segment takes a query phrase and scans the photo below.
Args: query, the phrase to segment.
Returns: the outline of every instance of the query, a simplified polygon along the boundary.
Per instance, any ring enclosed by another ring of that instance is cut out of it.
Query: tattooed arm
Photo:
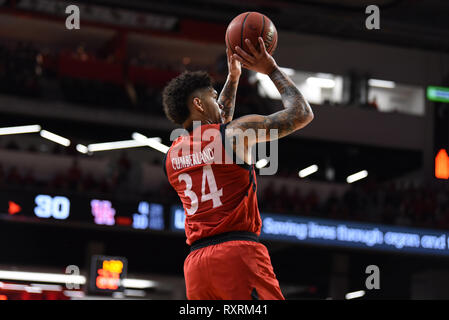
[[[234,78],[228,75],[226,82],[222,90],[218,99],[219,104],[223,105],[224,116],[223,119],[223,123],[227,123],[232,121],[235,107],[235,102],[237,89],[239,81],[239,78]]]
[[[237,89],[241,72],[241,65],[239,61],[226,49],[229,73],[225,84],[222,90],[218,99],[218,103],[223,106],[224,115],[223,119],[223,123],[227,123],[232,121],[234,112],[236,96]]]
[[[256,135],[244,135],[248,138],[245,142],[245,149],[252,146],[256,143],[283,137],[294,132],[304,127],[313,120],[313,112],[310,106],[293,82],[287,75],[280,70],[275,61],[266,51],[262,38],[259,38],[259,52],[247,39],[246,42],[252,54],[250,54],[237,47],[236,50],[235,58],[241,62],[242,66],[257,72],[267,74],[273,82],[281,95],[284,109],[268,116],[256,115],[252,115],[244,116],[231,122],[227,127],[229,129],[241,129],[239,130],[227,130],[227,135],[232,136],[236,136],[248,129],[256,130]],[[257,135],[258,129],[266,129],[267,134],[261,137]],[[270,129],[277,129],[277,136],[270,136]]]

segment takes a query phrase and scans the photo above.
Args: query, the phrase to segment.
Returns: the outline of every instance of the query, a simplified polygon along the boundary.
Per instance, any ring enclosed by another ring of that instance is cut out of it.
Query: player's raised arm
[[[293,82],[286,74],[282,72],[271,55],[267,53],[262,38],[259,38],[259,49],[258,51],[248,39],[245,40],[251,52],[246,52],[236,46],[236,54],[234,54],[234,58],[241,62],[242,66],[246,68],[260,73],[267,74],[273,82],[280,93],[284,109],[268,116],[258,115],[247,115],[233,121],[226,127],[228,128],[245,130],[250,129],[256,130],[261,129],[266,129],[268,134],[263,138],[256,135],[256,140],[248,141],[249,146],[256,143],[274,139],[274,137],[270,137],[269,132],[270,129],[277,129],[277,139],[292,133],[304,127],[313,120],[314,115],[310,106]]]
[[[227,79],[218,99],[218,103],[222,105],[224,113],[223,119],[223,123],[227,123],[232,121],[235,107],[236,94],[241,73],[241,65],[239,61],[226,49],[227,58],[228,64],[228,74]]]

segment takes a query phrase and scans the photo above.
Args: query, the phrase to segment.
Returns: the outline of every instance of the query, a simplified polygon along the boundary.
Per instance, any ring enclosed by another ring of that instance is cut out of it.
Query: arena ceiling
[[[284,0],[280,1],[258,0],[249,1],[233,0],[170,0],[166,1],[148,0],[128,0],[124,2],[120,0],[80,0],[85,2],[122,7],[133,8],[223,23],[227,23],[237,14],[247,11],[257,11],[267,14],[275,23],[279,29],[326,36],[364,41],[447,52],[449,51],[449,21],[447,17],[449,13],[449,1],[445,0],[303,0]],[[380,8],[380,30],[367,30],[365,26],[366,13],[364,8],[374,4]]]

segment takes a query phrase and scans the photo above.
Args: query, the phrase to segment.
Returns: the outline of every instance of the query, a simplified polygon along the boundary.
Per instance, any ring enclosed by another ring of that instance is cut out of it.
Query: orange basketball
[[[272,55],[277,46],[277,41],[278,37],[276,28],[270,19],[266,16],[257,12],[245,12],[235,17],[228,25],[225,37],[226,46],[233,54],[237,45],[246,52],[250,52],[244,40],[249,39],[256,48],[257,50],[259,46],[257,38],[262,37],[264,41],[265,47],[268,53]]]

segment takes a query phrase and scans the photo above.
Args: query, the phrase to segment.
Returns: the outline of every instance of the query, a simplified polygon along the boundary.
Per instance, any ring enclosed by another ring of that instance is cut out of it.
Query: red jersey
[[[260,235],[261,225],[261,220],[258,207],[256,192],[257,186],[254,165],[236,164],[233,160],[236,154],[232,151],[226,152],[225,143],[225,133],[226,124],[209,124],[197,127],[186,135],[182,135],[175,140],[167,153],[164,166],[169,182],[176,191],[183,205],[186,217],[185,222],[186,242],[190,245],[199,239],[230,231],[246,231]]]

